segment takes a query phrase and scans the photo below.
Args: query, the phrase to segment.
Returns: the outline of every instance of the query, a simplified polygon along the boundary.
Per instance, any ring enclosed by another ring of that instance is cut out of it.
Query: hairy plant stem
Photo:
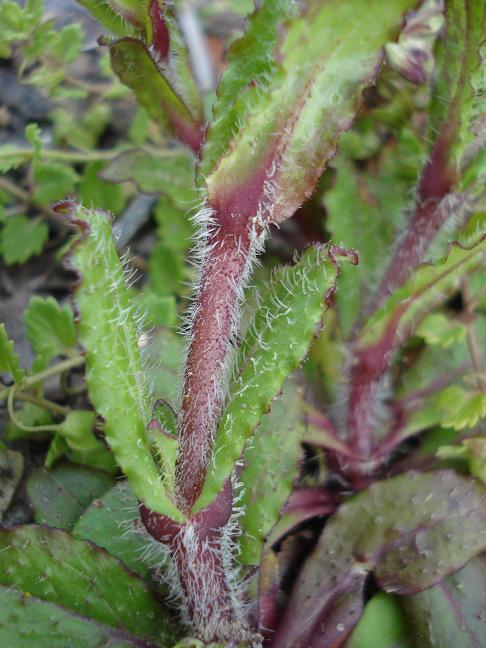
[[[237,309],[243,284],[246,276],[250,252],[250,241],[248,236],[243,234],[225,234],[222,228],[216,228],[210,236],[201,276],[200,285],[196,296],[194,316],[184,376],[180,422],[180,449],[176,466],[176,490],[179,506],[187,515],[201,492],[222,404],[225,396],[225,373],[237,316]]]

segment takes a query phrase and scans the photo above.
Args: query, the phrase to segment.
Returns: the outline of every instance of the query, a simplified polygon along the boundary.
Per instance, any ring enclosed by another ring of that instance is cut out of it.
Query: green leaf
[[[474,162],[475,157],[483,149],[480,138],[481,129],[480,125],[485,116],[484,95],[486,88],[486,75],[484,69],[484,35],[486,27],[486,8],[483,3],[469,0],[449,0],[445,5],[445,29],[436,51],[436,80],[430,112],[429,133],[433,136],[439,132],[439,141],[448,158],[447,163],[452,174],[458,179],[466,166]],[[467,179],[471,184],[475,174]],[[463,52],[463,56],[457,56],[458,51]]]
[[[71,611],[111,627],[126,631],[153,641],[163,648],[172,640],[174,630],[149,588],[140,578],[129,572],[114,558],[87,542],[76,539],[64,531],[29,525],[18,527],[14,530],[0,530],[0,584],[32,595],[47,602],[56,603]]]
[[[0,323],[0,371],[8,373],[11,375],[15,382],[19,383],[24,378],[24,371],[20,368],[18,355],[14,352],[14,342],[8,340],[7,332],[4,325]]]
[[[134,31],[134,27],[126,20],[122,14],[115,11],[111,4],[108,0],[78,0],[78,2],[91,12],[96,19],[107,29],[114,34],[121,36],[132,34]]]
[[[37,648],[62,648],[69,645],[70,648],[80,648],[104,646],[111,648],[136,648],[140,646],[140,639],[127,632],[112,628],[80,616],[52,603],[44,601],[27,593],[8,588],[0,587],[0,641],[2,645],[20,648],[30,646]]]
[[[166,131],[177,139],[189,145],[193,150],[197,150],[201,136],[202,109],[196,87],[191,74],[185,74],[183,78],[175,76],[170,64],[165,64],[161,61],[156,62],[151,49],[144,41],[131,38],[124,38],[109,44],[112,68],[121,81],[133,91],[139,104],[147,111],[148,115]],[[179,48],[179,54],[183,51]],[[177,71],[181,71],[180,65]]]
[[[150,416],[146,379],[142,371],[137,335],[137,325],[127,286],[111,233],[111,221],[106,213],[70,205],[72,210],[68,218],[79,227],[81,235],[72,251],[71,264],[80,273],[82,280],[74,296],[80,315],[78,330],[80,342],[86,350],[86,378],[90,399],[105,422],[104,428],[105,434],[119,465],[129,480],[135,496],[139,498],[152,510],[180,521],[182,517],[165,490],[150,451],[146,429]]]
[[[360,92],[375,79],[383,54],[382,47],[398,33],[403,13],[417,4],[409,0],[402,0],[385,4],[376,0],[364,3],[359,0],[333,0],[323,3],[313,0],[301,7],[288,0],[267,0],[250,18],[245,36],[234,44],[229,53],[229,63],[220,83],[213,121],[209,128],[203,149],[200,176],[206,181],[209,205],[218,210],[230,209],[232,195],[248,193],[241,212],[261,215],[263,222],[279,223],[291,216],[310,193],[325,164],[335,153],[339,134],[348,128],[359,104]]]
[[[194,233],[194,229],[187,215],[187,208],[183,206],[179,207],[166,196],[161,196],[154,210],[154,217],[157,224],[157,233],[160,240],[167,246],[179,253],[185,254],[191,246]]]
[[[78,195],[80,200],[86,207],[93,208],[100,208],[118,215],[122,210],[125,203],[123,188],[119,186],[116,186],[103,180],[100,174],[105,167],[104,163],[100,161],[95,161],[87,164],[78,188]]]
[[[474,227],[474,232],[465,234],[462,241],[450,244],[447,255],[440,260],[418,266],[404,285],[395,291],[365,323],[359,336],[359,348],[369,347],[388,336],[403,342],[415,332],[416,328],[425,315],[444,300],[444,296],[456,289],[462,276],[484,265],[486,246],[486,219],[482,218]]]
[[[103,548],[111,555],[119,559],[133,572],[146,579],[150,578],[151,574],[149,566],[141,559],[149,544],[150,540],[142,525],[138,511],[138,503],[127,482],[123,481],[117,484],[102,496],[97,498],[81,516],[74,526],[72,533],[77,538],[90,541]]]
[[[156,155],[146,152],[141,149],[134,149],[122,153],[113,159],[105,169],[100,173],[100,177],[109,182],[117,183],[129,180],[133,181],[141,191],[149,193],[156,192],[162,192],[176,200],[187,201],[194,201],[194,161],[192,156],[186,151],[182,149],[173,149],[162,151]]]
[[[140,303],[143,311],[146,313],[144,322],[148,327],[153,326],[161,326],[174,327],[177,322],[177,306],[175,296],[169,295],[164,296],[150,290],[144,290],[140,296]]]
[[[303,406],[301,389],[291,381],[287,381],[281,396],[274,401],[270,412],[263,416],[254,439],[250,440],[243,456],[244,467],[239,475],[239,481],[242,485],[242,496],[239,502],[244,512],[240,520],[241,533],[239,545],[241,550],[238,559],[245,564],[259,565],[262,549],[266,538],[279,518],[281,510],[291,492],[293,481],[298,475],[299,464],[302,454],[301,442],[304,430]]]
[[[50,297],[44,299],[38,296],[33,296],[24,312],[24,320],[28,339],[34,352],[40,356],[45,366],[53,357],[67,354],[77,343],[74,326],[72,309],[67,305],[62,307],[54,298]]]
[[[25,133],[26,140],[33,146],[32,163],[35,165],[37,165],[39,161],[41,149],[42,148],[41,131],[39,127],[36,123],[32,123],[26,126]]]
[[[360,269],[357,274],[351,267],[343,267],[336,299],[340,326],[343,336],[347,337],[358,314],[384,265],[388,260],[395,233],[403,227],[405,201],[408,193],[415,183],[422,159],[421,151],[416,138],[410,131],[403,129],[391,144],[381,149],[379,156],[375,156],[371,170],[361,170],[349,156],[349,136],[356,134],[352,130],[342,136],[340,145],[341,151],[333,164],[337,172],[336,180],[332,188],[323,195],[327,211],[326,228],[330,231],[332,239],[341,245],[357,249],[360,257]],[[407,167],[407,162],[411,166],[412,172]]]
[[[424,319],[414,333],[423,338],[427,344],[437,345],[446,348],[455,343],[464,339],[467,334],[467,328],[461,323],[441,313],[433,313]]]
[[[51,467],[60,456],[64,455],[74,462],[83,464],[112,473],[118,471],[114,456],[105,445],[93,433],[96,417],[95,412],[86,410],[76,410],[68,413],[64,421],[59,425],[58,430],[49,448],[45,461],[46,467]]]
[[[483,601],[486,584],[486,560],[478,557],[472,560],[462,569],[444,579],[434,586],[419,593],[401,598],[401,603],[406,615],[408,633],[414,646],[422,648],[450,647],[465,648],[479,648],[484,642],[484,608]]]
[[[376,583],[383,590],[392,593],[409,594],[426,589],[440,582],[442,578],[462,567],[469,559],[486,549],[486,489],[476,480],[457,476],[452,470],[426,473],[410,472],[374,484],[367,490],[353,497],[339,508],[337,513],[328,521],[317,545],[297,579],[289,604],[292,614],[285,617],[275,637],[276,645],[330,645],[329,640],[341,636],[345,629],[344,624],[336,629],[335,610],[342,607],[344,598],[362,587],[367,573],[372,572]]]
[[[250,437],[262,416],[269,408],[271,401],[281,388],[287,376],[296,369],[307,353],[313,337],[319,329],[326,306],[326,299],[332,292],[336,279],[337,271],[336,262],[331,262],[327,252],[321,247],[310,247],[295,266],[277,269],[270,285],[264,294],[251,326],[240,348],[236,375],[229,393],[228,403],[222,415],[212,455],[219,459],[210,466],[202,493],[196,505],[196,510],[202,509],[214,499],[231,473],[243,450],[246,440]]]
[[[184,262],[184,257],[179,253],[164,243],[158,243],[152,251],[148,262],[149,268],[149,280],[152,290],[158,295],[164,296],[178,294],[184,291],[185,286],[183,284],[189,279],[189,272]]]
[[[153,390],[154,398],[159,399],[163,399],[175,407],[182,387],[181,381],[184,359],[184,344],[183,339],[170,329],[164,328],[160,328],[153,336],[150,344],[147,350],[147,354],[149,361],[147,368],[149,374],[149,378],[153,384]]]
[[[33,256],[40,254],[49,237],[49,229],[46,223],[38,220],[29,218],[23,215],[10,217],[4,225],[0,234],[0,253],[7,265],[11,265],[19,263],[23,263]]]
[[[6,173],[11,170],[19,167],[30,159],[31,155],[30,151],[21,151],[16,145],[5,144],[7,145],[0,146],[0,173]]]
[[[474,427],[478,421],[486,416],[486,394],[470,392],[465,391],[461,387],[454,385],[443,390],[438,397],[437,406],[440,413],[440,419],[439,423],[444,427],[450,427],[456,430],[460,430],[466,427]]]
[[[22,477],[24,469],[24,462],[23,455],[19,452],[7,448],[3,449],[0,445],[0,521],[1,521],[10,504],[16,489]]]
[[[113,480],[107,473],[76,464],[62,464],[50,471],[40,467],[32,473],[27,483],[27,491],[30,503],[34,511],[34,519],[36,523],[67,530],[71,530],[80,516],[88,507],[94,499],[104,494],[113,484]]]
[[[407,637],[407,621],[397,597],[378,592],[366,605],[363,615],[346,645],[346,648],[413,648]]]
[[[53,35],[48,44],[47,51],[49,55],[55,59],[58,64],[69,64],[74,62],[78,57],[84,42],[85,36],[82,26],[78,23],[67,25]]]
[[[452,428],[457,431],[467,428],[473,428],[486,414],[486,395],[475,392],[467,391],[457,385],[452,385],[435,393],[431,396],[418,403],[414,403],[403,427],[400,431],[400,440],[404,439],[419,431],[438,425],[447,428]]]
[[[67,197],[74,189],[78,177],[71,167],[56,163],[43,163],[34,170],[34,177],[35,189],[33,195],[33,200],[38,204],[42,206],[48,206],[57,201]]]

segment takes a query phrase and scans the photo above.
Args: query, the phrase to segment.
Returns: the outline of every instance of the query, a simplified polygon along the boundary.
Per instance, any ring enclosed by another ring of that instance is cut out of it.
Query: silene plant
[[[74,231],[65,262],[76,275],[72,298],[74,321],[65,323],[81,353],[65,357],[63,369],[83,366],[92,410],[67,414],[71,426],[97,417],[96,447],[107,443],[99,457],[121,478],[68,529],[47,523],[0,529],[1,636],[5,646],[71,646],[348,648],[464,648],[486,646],[484,595],[486,580],[486,467],[484,347],[486,336],[485,144],[486,140],[486,2],[475,0],[261,0],[247,19],[244,34],[230,45],[212,106],[208,109],[192,70],[190,34],[180,30],[180,3],[151,0],[80,0],[108,32],[98,43],[110,56],[111,68],[169,140],[164,163],[170,172],[179,167],[192,197],[194,286],[181,331],[186,344],[177,395],[170,401],[154,397],[142,346],[148,332],[133,297],[128,266],[119,256],[110,213],[68,197],[53,209]],[[0,367],[13,381],[2,393],[16,422],[15,402],[50,374],[46,364],[35,376],[24,372],[2,328]],[[261,260],[275,251],[275,239],[286,245],[286,260],[262,278]],[[130,150],[112,162],[105,174],[131,173],[138,160]],[[313,235],[313,224],[326,210],[325,237]],[[63,423],[52,426],[58,446],[62,442]]]

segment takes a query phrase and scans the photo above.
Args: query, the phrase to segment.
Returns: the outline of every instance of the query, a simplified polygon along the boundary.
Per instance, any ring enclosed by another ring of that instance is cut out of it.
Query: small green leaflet
[[[23,263],[33,256],[40,254],[49,236],[49,230],[46,223],[38,219],[32,219],[23,215],[19,215],[8,218],[0,233],[0,252],[6,264],[10,265]]]
[[[18,356],[14,350],[14,342],[9,340],[4,325],[0,323],[0,371],[8,373],[12,376],[15,382],[19,383],[24,378],[24,371],[20,368]]]
[[[52,296],[45,299],[33,295],[24,314],[27,336],[34,352],[41,358],[45,365],[54,357],[67,354],[77,343],[74,326],[72,310],[69,306],[61,306]]]

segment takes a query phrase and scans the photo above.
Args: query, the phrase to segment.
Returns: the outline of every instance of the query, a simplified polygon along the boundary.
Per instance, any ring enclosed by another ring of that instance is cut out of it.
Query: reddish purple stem
[[[185,371],[180,424],[180,448],[176,469],[176,491],[179,499],[178,504],[185,513],[189,512],[201,492],[216,426],[224,395],[222,387],[234,324],[236,307],[247,264],[250,244],[247,236],[232,234],[224,234],[222,228],[218,228],[210,239],[208,245],[210,250],[205,261],[201,283],[196,299],[195,312]]]

